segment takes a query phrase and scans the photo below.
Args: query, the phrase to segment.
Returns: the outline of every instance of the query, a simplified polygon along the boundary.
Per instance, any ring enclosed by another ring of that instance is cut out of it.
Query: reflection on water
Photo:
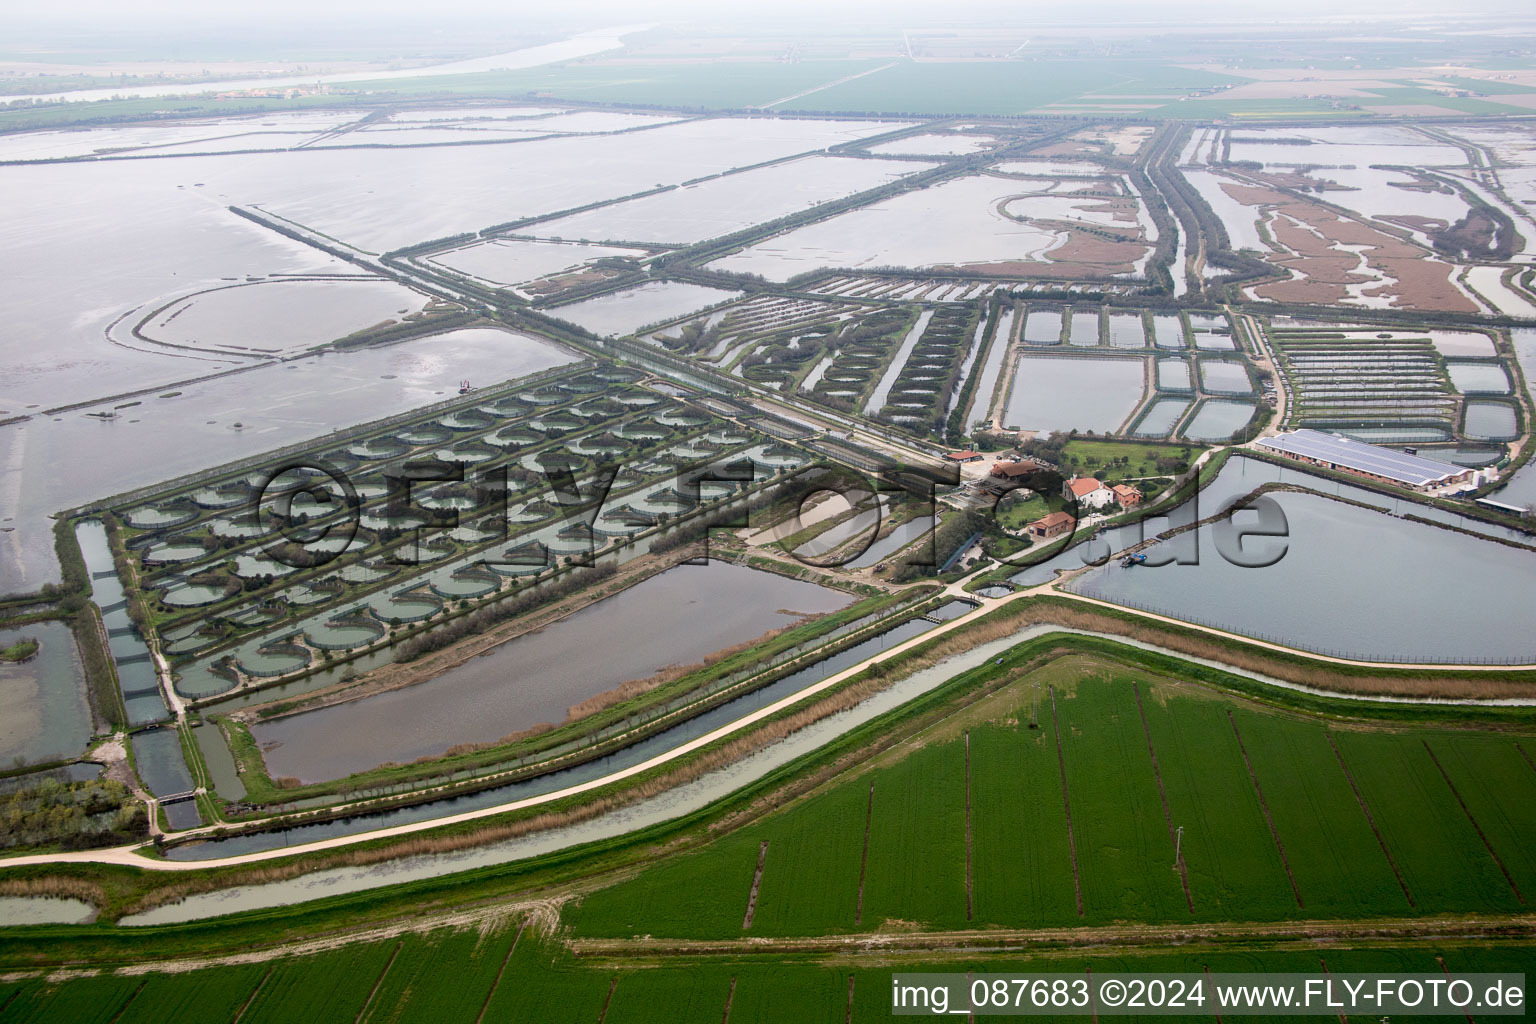
[[[497,382],[574,362],[575,355],[540,338],[492,329],[468,329],[397,344],[286,362],[181,387],[175,392],[141,399],[106,422],[82,410],[0,427],[0,474],[10,473],[16,482],[17,545],[0,545],[0,591],[31,589],[58,578],[47,517],[63,509],[313,437],[326,431],[408,411],[453,396],[458,381],[467,375],[478,384]]]
[[[25,663],[0,662],[0,762],[10,768],[15,762],[38,763],[74,757],[83,751],[92,733],[92,719],[86,695],[84,674],[69,625],[59,622],[40,622],[17,628],[0,629],[0,650],[28,637],[40,645],[34,657]]]
[[[0,925],[9,926],[51,924],[78,924],[90,922],[95,918],[96,910],[90,904],[74,899],[60,899],[45,897],[24,897],[0,896]]]
[[[270,774],[312,781],[336,778],[390,761],[405,762],[441,752],[454,744],[488,742],[539,724],[564,721],[568,708],[627,681],[645,678],[667,667],[695,663],[707,655],[793,621],[786,608],[800,614],[828,612],[848,605],[852,598],[842,592],[714,560],[705,566],[680,565],[536,632],[520,636],[425,683],[310,712],[257,724],[252,733],[265,750]]]
[[[1005,426],[1041,431],[1064,432],[1071,430],[1109,432],[1117,430],[1142,398],[1144,377],[1143,362],[1139,359],[1060,358],[1024,355],[1020,359],[1003,421]]]
[[[1528,662],[1536,659],[1536,641],[1527,627],[1527,598],[1536,575],[1536,552],[1514,549],[1309,494],[1278,493],[1271,496],[1284,511],[1289,533],[1286,542],[1258,538],[1247,540],[1243,551],[1285,550],[1279,562],[1258,569],[1236,565],[1218,553],[1215,525],[1201,528],[1196,535],[1200,551],[1199,565],[1133,566],[1125,569],[1113,562],[1068,584],[1076,592],[1301,648],[1350,658],[1410,662]],[[1147,551],[1156,560],[1161,544]]]

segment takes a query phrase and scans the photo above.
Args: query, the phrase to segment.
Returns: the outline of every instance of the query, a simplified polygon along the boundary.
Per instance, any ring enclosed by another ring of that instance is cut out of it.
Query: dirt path
[[[769,840],[762,840],[760,847],[742,926],[743,931],[750,930],[755,914],[755,910],[765,867],[766,858],[769,847]]]
[[[691,940],[644,937],[616,939],[568,939],[566,945],[577,957],[610,962],[666,956],[674,965],[705,958],[769,958],[791,953],[844,957],[868,964],[870,955],[912,953],[926,959],[973,960],[979,951],[1000,951],[1033,948],[1094,949],[1177,949],[1204,942],[1228,944],[1235,939],[1247,947],[1361,941],[1384,945],[1485,938],[1526,939],[1536,936],[1536,915],[1523,913],[1503,916],[1455,916],[1253,922],[1217,922],[1150,925],[1129,923],[1068,928],[994,929],[885,932],[791,938],[750,938],[715,940]]]
[[[875,784],[873,779],[870,783],[862,848],[855,923],[862,924],[862,918],[865,880],[867,871],[870,831],[871,833],[873,802],[875,790]]]

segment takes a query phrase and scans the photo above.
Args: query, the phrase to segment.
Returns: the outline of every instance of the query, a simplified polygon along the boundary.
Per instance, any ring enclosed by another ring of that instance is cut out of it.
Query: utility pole
[[[1176,853],[1175,857],[1174,868],[1177,869],[1181,858],[1181,850],[1182,836],[1184,829],[1183,825],[1176,828]]]

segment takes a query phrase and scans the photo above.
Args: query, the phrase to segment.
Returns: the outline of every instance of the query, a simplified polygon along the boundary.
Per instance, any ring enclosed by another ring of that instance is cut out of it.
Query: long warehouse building
[[[1422,492],[1434,491],[1461,485],[1470,486],[1476,483],[1476,470],[1437,461],[1359,441],[1339,435],[1311,429],[1300,429],[1258,440],[1258,446],[1294,461],[1315,465]]]

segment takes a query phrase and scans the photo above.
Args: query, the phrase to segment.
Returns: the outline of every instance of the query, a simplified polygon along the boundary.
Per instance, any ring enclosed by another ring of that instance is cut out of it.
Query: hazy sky
[[[1457,16],[1486,12],[1530,12],[1529,0],[1351,0],[1346,9],[1334,0],[1289,0],[1282,6],[1235,3],[1231,0],[1178,0],[1164,3],[1097,0],[964,0],[937,5],[928,0],[656,0],[584,0],[578,5],[480,0],[445,0],[425,6],[414,0],[266,0],[252,4],[211,4],[204,0],[61,0],[44,4],[8,3],[0,13],[0,22],[71,22],[77,25],[154,21],[199,24],[272,20],[328,21],[342,19],[364,21],[481,18],[504,22],[532,19],[541,22],[556,17],[574,21],[606,16],[626,22],[653,17],[680,17],[733,20],[756,16],[821,18],[852,14],[884,21],[895,16],[932,22],[954,17],[997,15],[1012,22],[1031,17],[1054,21],[1090,21],[1100,12],[1111,9],[1142,21],[1190,17],[1288,20],[1298,15],[1355,16],[1368,13],[1413,16]]]
[[[1431,32],[1436,28],[1462,29],[1484,36],[1500,36],[1514,20],[1527,40],[1536,12],[1530,0],[1349,0],[1287,0],[1279,6],[1227,0],[1071,0],[955,0],[937,5],[928,0],[583,0],[575,4],[497,0],[267,0],[244,4],[202,0],[59,0],[41,4],[0,0],[0,59],[82,61],[141,56],[174,59],[387,59],[395,56],[452,58],[514,49],[597,28],[651,22],[726,34],[817,32],[881,34],[911,28],[998,24],[1013,29],[1038,25],[1041,31],[1128,32],[1147,25],[1150,32],[1199,26],[1318,23],[1356,33]]]

